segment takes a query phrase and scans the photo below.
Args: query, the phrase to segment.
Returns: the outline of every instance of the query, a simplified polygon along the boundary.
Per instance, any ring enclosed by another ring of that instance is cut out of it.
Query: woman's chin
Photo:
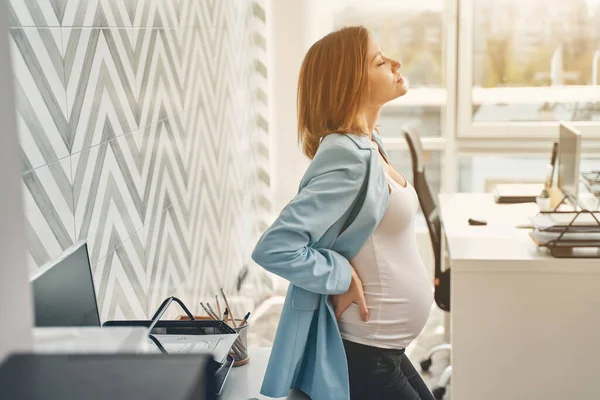
[[[406,84],[404,83],[403,82],[397,90],[397,94],[395,98],[398,98],[403,96],[407,94],[408,90],[408,88]]]

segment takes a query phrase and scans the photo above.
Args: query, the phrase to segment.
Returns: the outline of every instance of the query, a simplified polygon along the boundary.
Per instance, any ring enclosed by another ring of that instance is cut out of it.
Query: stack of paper
[[[565,212],[541,213],[530,219],[534,228],[530,235],[539,246],[550,245],[564,247],[589,247],[596,246],[600,247],[600,211],[595,213],[581,212]]]

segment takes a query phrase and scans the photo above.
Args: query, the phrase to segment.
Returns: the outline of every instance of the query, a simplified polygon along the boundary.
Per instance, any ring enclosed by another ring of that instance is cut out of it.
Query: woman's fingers
[[[345,295],[341,295],[335,305],[335,311],[336,319],[339,319],[341,316],[346,310],[350,305],[352,301],[350,297]]]
[[[344,312],[349,308],[352,303],[358,304],[361,318],[365,322],[367,322],[369,317],[369,312],[367,307],[362,284],[360,278],[352,266],[351,271],[352,277],[350,286],[347,292],[343,294],[331,296],[331,303],[335,312],[336,319],[339,319]]]
[[[364,322],[368,321],[369,314],[364,295],[362,282],[353,266],[351,269],[351,283],[349,291],[347,293],[351,294],[353,302],[359,306],[361,318]]]
[[[358,288],[355,301],[359,307],[360,311],[361,319],[365,322],[367,322],[369,317],[369,313],[365,298],[364,293],[362,286]]]

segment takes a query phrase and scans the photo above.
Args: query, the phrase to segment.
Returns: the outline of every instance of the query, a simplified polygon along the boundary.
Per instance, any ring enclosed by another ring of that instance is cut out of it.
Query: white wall
[[[8,43],[8,20],[4,2],[0,2],[0,94],[0,164],[0,320],[0,362],[11,351],[26,351],[31,347],[32,305],[25,258],[25,243],[24,218],[20,179],[20,156],[15,119],[15,105],[13,99],[13,78]]]
[[[274,193],[274,214],[278,215],[281,210],[294,196],[297,192],[299,182],[309,163],[308,159],[304,156],[297,142],[297,120],[296,97],[298,77],[302,59],[309,46],[306,39],[307,33],[306,15],[309,2],[293,0],[270,0],[269,4],[271,19],[269,40],[271,52],[269,69],[271,90],[269,94],[271,110],[270,132],[273,141],[272,146],[273,187]]]

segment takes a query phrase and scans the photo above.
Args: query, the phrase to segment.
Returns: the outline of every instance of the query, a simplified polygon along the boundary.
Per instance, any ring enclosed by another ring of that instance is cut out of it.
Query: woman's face
[[[405,80],[400,73],[399,69],[401,65],[398,61],[392,59],[385,56],[377,44],[370,37],[369,41],[367,54],[369,67],[368,79],[370,88],[368,102],[368,107],[379,107],[388,102],[405,94],[408,90]]]

